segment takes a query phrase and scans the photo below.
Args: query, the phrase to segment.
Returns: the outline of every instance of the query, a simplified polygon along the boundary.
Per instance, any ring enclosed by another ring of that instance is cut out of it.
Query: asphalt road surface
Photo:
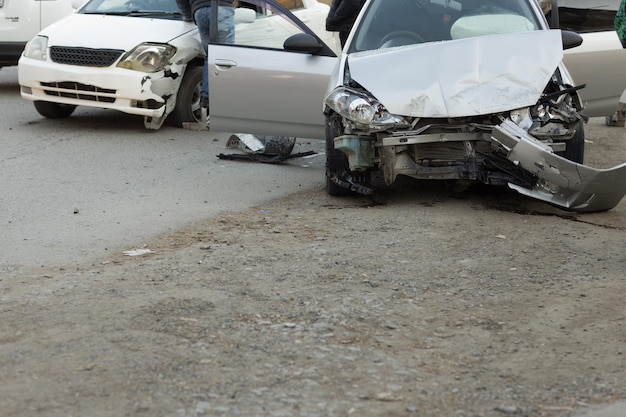
[[[104,109],[78,108],[70,118],[53,120],[41,117],[30,102],[20,97],[16,67],[0,69],[0,135],[2,139],[0,209],[0,270],[14,270],[29,266],[50,266],[80,263],[117,251],[134,249],[152,237],[175,230],[194,221],[225,210],[236,210],[271,200],[295,191],[323,185],[323,142],[299,140],[293,152],[315,150],[317,154],[309,157],[294,159],[280,165],[221,160],[215,156],[221,153],[241,153],[225,146],[229,134],[204,131],[195,131],[166,126],[157,132],[144,129],[142,118]]]

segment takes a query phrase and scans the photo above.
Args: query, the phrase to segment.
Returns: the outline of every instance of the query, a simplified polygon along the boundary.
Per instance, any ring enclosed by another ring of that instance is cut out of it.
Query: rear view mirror
[[[78,9],[87,1],[85,0],[72,0],[71,4],[72,8],[77,9]]]

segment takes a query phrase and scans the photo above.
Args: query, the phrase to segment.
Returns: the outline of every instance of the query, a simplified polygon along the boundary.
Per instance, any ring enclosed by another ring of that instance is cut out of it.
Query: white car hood
[[[195,24],[179,20],[99,15],[76,14],[63,19],[43,30],[40,34],[49,37],[49,46],[67,46],[93,48],[122,49],[127,51],[144,42],[166,43],[186,33],[196,29]],[[76,34],[83,34],[81,37]]]
[[[563,54],[560,30],[542,30],[538,31],[494,35],[392,48],[352,54],[348,59],[351,77],[370,92],[393,114],[418,117],[460,117],[494,113],[528,106],[536,104],[547,83],[562,59]]]

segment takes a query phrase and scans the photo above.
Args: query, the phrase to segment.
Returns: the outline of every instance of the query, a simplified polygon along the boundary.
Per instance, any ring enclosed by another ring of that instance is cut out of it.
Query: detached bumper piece
[[[494,128],[491,137],[495,144],[507,153],[508,160],[537,177],[536,184],[531,188],[509,183],[509,187],[525,195],[571,211],[582,212],[594,212],[610,210],[618,204],[626,193],[626,163],[607,169],[597,169],[570,161],[555,154],[550,147],[532,137],[524,130],[509,120],[505,120],[502,124]]]
[[[312,151],[297,153],[291,153],[295,145],[296,138],[292,137],[274,136],[260,136],[248,134],[238,134],[230,136],[227,142],[227,147],[232,148],[239,148],[245,153],[241,154],[218,154],[217,157],[226,160],[236,160],[253,161],[265,163],[279,163],[289,159],[307,156],[317,154]]]

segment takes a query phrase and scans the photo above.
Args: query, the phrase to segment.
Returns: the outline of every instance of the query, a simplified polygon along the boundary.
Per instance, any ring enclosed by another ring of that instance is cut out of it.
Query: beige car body
[[[573,30],[581,34],[584,40],[581,46],[564,51],[564,62],[575,82],[587,84],[579,93],[585,106],[585,113],[591,117],[602,117],[607,116],[607,123],[616,125],[616,121],[611,117],[621,116],[621,126],[624,125],[623,111],[626,100],[626,77],[623,72],[626,67],[626,52],[623,48],[614,29],[613,22],[615,14],[620,4],[620,0],[559,0],[559,28]],[[623,85],[615,85],[615,79],[624,81]],[[616,114],[617,109],[621,111]]]

